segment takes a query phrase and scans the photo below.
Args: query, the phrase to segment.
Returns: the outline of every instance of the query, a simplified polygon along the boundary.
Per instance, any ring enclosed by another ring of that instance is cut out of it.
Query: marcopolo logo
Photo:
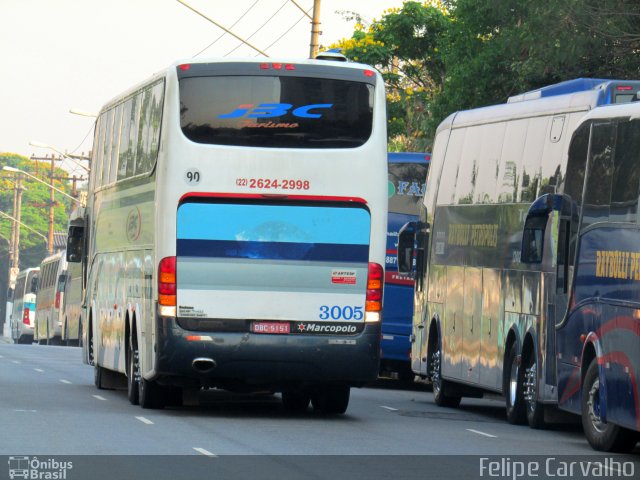
[[[350,324],[323,323],[307,322],[299,322],[296,326],[297,333],[306,334],[353,334],[358,332],[358,325]]]
[[[63,480],[67,479],[67,471],[72,469],[73,465],[71,461],[60,461],[52,458],[40,459],[38,457],[18,456],[10,456],[8,461],[9,469],[9,477],[11,480],[19,478],[30,480]]]

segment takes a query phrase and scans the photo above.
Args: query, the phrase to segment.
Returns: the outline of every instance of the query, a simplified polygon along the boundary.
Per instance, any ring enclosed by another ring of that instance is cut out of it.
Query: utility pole
[[[14,190],[14,208],[12,212],[15,219],[13,223],[12,235],[11,276],[12,276],[11,280],[14,281],[19,269],[19,259],[20,231],[21,209],[23,187],[22,186],[22,174],[16,175],[16,180]]]
[[[320,0],[314,0],[313,13],[311,32],[310,54],[310,58],[313,59],[317,57],[319,46],[319,36],[322,32],[320,30]]]
[[[48,206],[49,207],[48,234],[47,248],[49,255],[53,254],[54,250],[54,208],[56,204],[54,194],[54,186],[53,184],[55,176],[55,161],[60,161],[64,158],[52,156],[50,157],[47,156],[43,157],[39,157],[31,156],[30,159],[34,161],[50,161],[51,163],[49,176],[50,196],[50,200]]]

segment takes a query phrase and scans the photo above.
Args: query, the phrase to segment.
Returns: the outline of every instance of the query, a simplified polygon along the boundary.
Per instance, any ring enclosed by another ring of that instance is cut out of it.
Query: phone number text
[[[308,190],[310,187],[310,183],[308,180],[294,179],[280,179],[258,178],[236,178],[236,186],[241,187],[247,187],[251,189],[271,189],[294,190]]]

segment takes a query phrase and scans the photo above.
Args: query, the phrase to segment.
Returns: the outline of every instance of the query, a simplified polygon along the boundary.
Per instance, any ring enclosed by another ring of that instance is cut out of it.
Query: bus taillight
[[[56,292],[55,301],[55,308],[58,309],[60,308],[60,304],[61,292]]]
[[[25,307],[23,313],[23,323],[28,326],[30,326],[30,309],[27,307]]]
[[[176,296],[176,256],[166,257],[160,261],[158,269],[158,302],[160,306],[161,314],[175,316]]]
[[[369,263],[368,272],[365,306],[365,313],[366,311],[365,321],[379,321],[382,308],[382,304],[384,271],[382,265],[375,263]]]

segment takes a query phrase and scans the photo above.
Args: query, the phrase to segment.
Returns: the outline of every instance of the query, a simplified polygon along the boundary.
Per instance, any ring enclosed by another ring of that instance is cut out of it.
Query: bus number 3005
[[[294,190],[309,190],[310,186],[309,180],[293,179],[279,179],[257,178],[236,178],[236,186],[243,187],[248,187],[251,189],[271,189]]]
[[[333,306],[321,305],[319,317],[322,320],[334,319],[332,320],[354,320],[358,321],[363,319],[364,315],[362,306],[345,306],[343,307],[335,305]]]

